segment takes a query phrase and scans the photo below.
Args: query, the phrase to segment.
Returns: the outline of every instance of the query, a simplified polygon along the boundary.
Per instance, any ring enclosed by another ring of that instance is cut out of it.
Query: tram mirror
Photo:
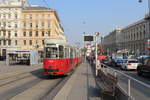
[[[93,36],[84,36],[84,41],[93,41]]]

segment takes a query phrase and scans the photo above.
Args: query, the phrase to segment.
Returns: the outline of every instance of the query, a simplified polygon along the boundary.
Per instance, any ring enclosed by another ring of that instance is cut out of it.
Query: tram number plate
[[[51,60],[47,61],[50,62],[54,62]]]

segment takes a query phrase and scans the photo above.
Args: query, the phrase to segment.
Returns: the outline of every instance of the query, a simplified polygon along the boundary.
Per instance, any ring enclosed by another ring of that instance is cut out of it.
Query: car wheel
[[[125,67],[125,71],[127,71],[128,70],[126,65]]]
[[[143,74],[143,72],[139,70],[137,70],[137,74],[140,76],[144,75]]]

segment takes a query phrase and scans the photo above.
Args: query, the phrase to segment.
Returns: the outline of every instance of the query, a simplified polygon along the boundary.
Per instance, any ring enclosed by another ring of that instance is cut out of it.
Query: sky
[[[139,0],[45,0],[47,2],[48,6],[43,2],[43,0],[29,0],[30,5],[31,4],[35,4],[51,8],[57,10],[57,12],[61,21],[61,23],[65,31],[65,35],[66,35],[68,39],[71,44],[74,44],[78,42],[83,42],[83,32],[85,32],[87,34],[93,34],[96,32],[100,32],[101,36],[105,36],[106,35],[113,30],[118,27],[123,27],[133,23],[143,18],[148,11],[148,3],[147,5],[148,0],[143,0],[142,4],[137,1]]]

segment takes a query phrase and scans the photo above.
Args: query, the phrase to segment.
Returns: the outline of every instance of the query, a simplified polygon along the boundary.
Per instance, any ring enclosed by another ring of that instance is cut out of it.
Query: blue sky
[[[70,43],[82,42],[82,33],[85,32],[88,34],[92,34],[95,32],[100,32],[103,36],[107,34],[115,28],[118,27],[122,27],[142,19],[148,10],[147,1],[149,0],[143,0],[142,4],[137,1],[139,0],[46,0],[50,8],[55,9],[56,9],[60,18],[62,24],[65,30],[65,34],[66,34]],[[41,0],[29,0],[30,4],[36,4],[44,6],[46,6],[44,2]]]

